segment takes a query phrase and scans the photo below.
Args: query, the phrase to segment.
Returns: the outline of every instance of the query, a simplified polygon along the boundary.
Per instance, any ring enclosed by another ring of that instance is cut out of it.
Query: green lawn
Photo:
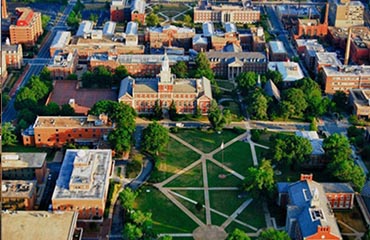
[[[266,227],[263,209],[262,206],[262,201],[259,199],[253,199],[253,200],[243,211],[243,212],[238,215],[237,219],[254,227],[259,228],[257,229]],[[249,231],[253,231],[251,228]]]
[[[263,148],[256,146],[255,145],[255,149],[258,161],[261,162],[262,159],[265,158],[266,153],[270,150],[268,149]]]
[[[234,88],[234,84],[230,81],[226,80],[224,81],[220,80],[216,80],[218,86],[226,89],[233,90]]]
[[[242,180],[241,180],[233,175],[229,174],[227,174],[227,178],[221,179],[219,177],[220,174],[225,174],[226,171],[222,168],[207,160],[208,183],[210,188],[211,187],[238,187],[241,183],[242,185]]]
[[[188,9],[189,8],[185,5],[181,3],[163,3],[159,5],[159,12],[172,11],[176,11],[178,13],[182,12]]]
[[[225,230],[227,233],[231,233],[237,228],[244,231],[244,232],[249,233],[254,232],[254,231],[247,227],[235,222],[231,222],[226,228]]]
[[[224,149],[224,157],[222,160],[222,151],[221,151],[214,155],[215,159],[229,167],[240,174],[245,175],[249,167],[253,166],[253,161],[251,153],[251,151],[249,143],[244,142],[240,141],[237,141],[230,146]]]
[[[134,208],[143,211],[147,211],[152,212],[152,218],[154,223],[152,228],[158,233],[191,233],[196,227],[197,229],[197,224],[194,222],[165,196],[160,192],[156,189],[151,187],[142,187],[138,196],[135,203]],[[151,192],[147,192],[148,189]]]
[[[196,216],[202,221],[206,224],[205,209],[206,208],[202,208],[201,210],[196,209],[196,205],[186,200],[179,197],[175,196],[178,201],[179,201]],[[188,190],[176,190],[175,192],[193,200],[200,203],[200,204],[204,205],[204,191],[202,190],[192,190],[194,191]]]
[[[212,225],[221,226],[227,219],[224,217],[216,213],[212,212],[211,213],[211,221]]]
[[[46,160],[48,161],[52,161],[56,152],[56,149],[52,148],[38,148],[30,146],[16,145],[12,146],[2,146],[2,152],[43,152],[47,153]]]
[[[210,200],[210,207],[221,212],[225,214],[230,215],[246,200],[243,197],[242,199],[238,198],[238,191],[211,191],[209,192]]]
[[[152,182],[160,182],[166,179],[181,169],[187,166],[193,162],[199,159],[200,155],[173,139],[171,137],[166,150],[160,155],[156,163],[156,168],[154,172],[153,172],[149,181]]]
[[[282,172],[279,176],[275,174],[275,181],[278,182],[294,182],[299,181],[301,173],[302,174],[308,174],[312,173],[313,175],[313,179],[318,182],[333,182],[337,181],[331,174],[327,174],[324,170],[316,169],[293,169],[287,166],[276,166],[278,167],[274,168]]]
[[[268,131],[266,133],[262,133],[260,136],[260,139],[255,142],[265,146],[270,147],[271,145],[270,137],[279,133],[275,132],[272,132]],[[281,134],[293,135],[295,133],[293,132],[278,132]]]
[[[168,183],[165,187],[202,187],[203,185],[202,165],[198,163],[198,165],[186,172],[177,177],[172,181]]]
[[[193,146],[206,153],[208,153],[217,148],[220,147],[222,142],[226,143],[239,135],[233,131],[229,129],[224,129],[220,135],[216,132],[212,130],[185,129],[180,129],[178,133],[176,133],[177,136],[183,139]]]

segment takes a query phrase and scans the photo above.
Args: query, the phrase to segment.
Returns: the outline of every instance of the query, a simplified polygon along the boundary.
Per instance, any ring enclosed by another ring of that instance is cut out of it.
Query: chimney
[[[3,19],[7,19],[8,17],[7,9],[6,0],[2,0],[1,5],[1,18]]]
[[[318,232],[318,234],[323,233],[330,233],[330,226],[318,226],[317,234]]]
[[[313,174],[301,174],[300,179],[300,181],[309,180],[307,181],[312,181],[313,179]]]
[[[328,25],[328,21],[329,11],[329,4],[327,1],[326,5],[325,14],[324,20],[324,24]]]
[[[347,41],[346,46],[345,57],[344,61],[344,65],[348,65],[349,58],[350,52],[350,47],[351,39],[352,29],[353,28],[349,27]]]

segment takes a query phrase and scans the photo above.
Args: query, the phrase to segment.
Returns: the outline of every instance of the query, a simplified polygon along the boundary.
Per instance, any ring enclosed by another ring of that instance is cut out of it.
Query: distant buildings
[[[145,7],[146,3],[145,0],[132,0],[130,5],[128,0],[113,0],[110,7],[110,20],[113,21],[118,22],[131,21],[135,21],[139,22],[142,24],[146,23],[145,22]]]
[[[10,30],[10,40],[11,44],[21,44],[34,45],[36,42],[39,36],[41,36],[43,32],[41,18],[41,13],[35,12],[29,8],[17,8],[16,11],[18,18],[15,25],[10,25],[9,32]]]
[[[324,239],[341,240],[342,237],[332,209],[352,209],[354,198],[354,192],[350,185],[346,183],[318,183],[312,180],[312,174],[310,175],[301,175],[300,181],[293,183],[278,183],[278,194],[279,192],[278,205],[287,207],[286,230],[292,239]]]
[[[363,25],[364,23],[364,6],[361,1],[339,0],[331,0],[330,2],[329,0],[330,6],[330,11],[329,18],[330,24],[331,26],[340,27],[347,27]]]
[[[202,114],[207,114],[209,109],[212,98],[212,93],[210,81],[204,77],[199,79],[175,79],[170,69],[168,56],[166,54],[163,59],[163,63],[158,78],[153,78],[135,79],[131,77],[127,77],[121,81],[120,91],[119,92],[118,101],[133,107],[138,113],[150,113],[154,111],[154,106],[158,100],[160,105],[166,112],[174,101],[178,113],[193,114],[199,109]]]
[[[61,147],[67,143],[75,143],[83,145],[97,144],[101,138],[106,138],[108,134],[113,128],[112,124],[107,121],[107,116],[102,115],[98,117],[92,116],[69,117],[47,116],[38,116],[33,126],[27,129],[22,132],[23,143],[25,146],[34,145],[37,147]]]
[[[2,178],[5,180],[37,180],[37,184],[41,184],[45,181],[47,172],[46,159],[46,153],[20,153],[22,152],[15,153],[3,152],[1,156],[2,164]]]
[[[251,6],[244,5],[246,6],[226,5],[228,4],[222,5],[214,6],[207,1],[199,1],[198,5],[194,9],[194,23],[202,23],[210,21],[211,22],[218,22],[225,23],[223,22],[244,23],[252,23],[260,21],[260,10]]]
[[[322,69],[323,74],[323,78],[325,85],[325,90],[324,88],[325,93],[329,94],[333,94],[337,91],[343,91],[348,93],[350,89],[354,89],[359,88],[361,89],[370,88],[370,66],[360,66],[354,65],[356,66],[324,66]]]
[[[288,55],[283,43],[284,42],[278,41],[271,41],[267,44],[269,44],[269,51],[270,61],[286,61],[288,57]]]
[[[215,75],[229,79],[234,80],[240,73],[248,71],[253,71],[259,73],[265,73],[267,70],[267,64],[268,62],[265,54],[260,52],[229,52],[211,51],[205,53],[210,63],[210,68],[214,71]]]
[[[76,212],[53,212],[55,213],[44,211],[20,211],[12,212],[2,212],[1,215],[2,220],[1,225],[2,230],[1,234],[3,239],[11,240],[24,239],[30,239],[47,240],[51,239],[70,240],[81,240],[83,231],[83,228],[76,228],[78,213]]]
[[[33,210],[35,206],[36,202],[37,189],[36,188],[36,181],[12,180],[2,180],[2,197],[1,201],[2,205],[2,210]]]
[[[349,90],[349,103],[352,107],[353,108],[353,112],[356,116],[366,118],[370,118],[370,89],[355,89],[355,88]]]
[[[109,183],[109,178],[112,173],[112,150],[80,150],[82,149],[76,150],[68,149],[65,154],[52,198],[52,207],[54,211],[71,211],[78,212],[78,218],[85,220],[98,220],[103,218],[108,191]]]

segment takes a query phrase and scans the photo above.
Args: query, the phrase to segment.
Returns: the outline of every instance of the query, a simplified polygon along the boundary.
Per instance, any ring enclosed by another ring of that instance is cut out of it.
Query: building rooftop
[[[46,153],[28,152],[30,153],[24,152],[2,152],[1,156],[1,160],[2,168],[41,168],[44,164],[46,160]]]
[[[311,154],[316,155],[321,155],[325,154],[325,152],[323,148],[323,139],[320,139],[316,131],[297,131],[296,134],[296,136],[302,137],[308,139],[310,142],[313,149]]]
[[[202,34],[197,34],[193,37],[192,42],[193,46],[195,44],[208,44],[208,40],[207,38],[202,36]]]
[[[21,8],[16,8],[16,11],[18,15],[17,23],[15,24],[18,26],[25,26],[29,25],[34,15],[34,13],[32,9],[27,7],[19,7]]]
[[[323,70],[326,76],[362,76],[360,77],[369,76],[370,74],[370,66],[366,65],[358,66],[360,65],[344,65],[342,66],[325,66],[324,65]]]
[[[103,35],[105,36],[109,36],[114,35],[116,24],[116,23],[112,21],[108,21],[104,24],[103,31]]]
[[[366,42],[370,41],[370,28],[365,26],[355,26],[357,27],[352,27],[352,34],[351,32],[352,39],[358,38],[358,39]],[[328,30],[331,34],[333,36],[336,38],[345,39],[347,39],[348,33],[348,28],[328,27]]]
[[[131,21],[127,23],[125,34],[128,35],[137,35],[138,33],[138,23],[136,22]]]
[[[111,5],[114,6],[121,6],[125,5],[125,0],[112,0]]]
[[[268,64],[268,68],[273,71],[278,71],[282,74],[283,80],[283,81],[287,82],[296,81],[301,79],[304,78],[304,75],[298,63],[294,62],[269,62]]]
[[[6,52],[10,51],[11,52],[18,52],[20,44],[12,44],[14,45],[8,44],[2,44],[1,47],[1,51]]]
[[[325,192],[328,193],[355,193],[355,192],[349,183],[341,183],[337,182],[339,183],[321,183],[321,184],[323,187]]]
[[[320,45],[323,49],[323,46],[322,45],[318,43],[317,39],[295,39],[295,41],[297,45],[297,47],[301,47],[309,45]]]
[[[322,185],[314,181],[308,180],[304,180],[293,183],[288,186],[288,192],[290,201],[290,205],[288,205],[288,214],[293,220],[293,218],[297,219],[297,223],[301,231],[303,238],[310,236],[316,233],[319,226],[326,226],[330,227],[331,234],[341,237],[341,232],[340,234],[339,228],[336,222],[336,219],[328,201],[323,187]]]
[[[316,57],[316,60],[318,64],[324,64],[336,66],[342,66],[342,62],[337,58],[337,54],[336,53],[328,52],[317,52],[315,53]]]
[[[92,31],[93,27],[93,23],[94,22],[85,20],[81,22],[77,31],[76,36],[79,37],[85,37],[83,36],[87,33],[90,33]]]
[[[37,182],[36,180],[32,181],[20,180],[3,180],[2,183],[2,198],[29,198],[36,194],[36,188]]]
[[[73,235],[76,225],[78,213],[70,211],[60,212],[32,211],[14,211],[10,212],[6,211],[1,214],[2,219],[1,223],[2,233],[2,239],[12,240],[27,239],[50,240],[50,239],[67,240],[73,240]]]
[[[131,5],[131,11],[134,12],[141,13],[145,13],[145,7],[146,3],[145,0],[132,0]]]
[[[50,48],[64,48],[69,42],[71,38],[71,32],[67,31],[58,31],[55,36],[51,44]]]
[[[206,52],[206,57],[211,61],[219,62],[217,61],[224,61],[228,62],[233,59],[238,59],[242,62],[253,62],[266,63],[267,59],[265,54],[260,52],[227,52],[213,51],[209,51],[211,52]]]
[[[210,36],[214,35],[214,26],[212,22],[206,22],[202,24],[203,36],[208,37],[212,37]]]
[[[320,14],[316,7],[311,6],[302,4],[300,8],[296,7],[298,6],[286,5],[278,5],[275,7],[280,16],[288,15],[291,16],[305,17],[311,15],[311,17],[321,16],[320,15]]]
[[[53,57],[51,62],[46,66],[51,67],[64,67],[68,68],[72,66],[76,57],[77,57],[77,54],[73,54],[72,52],[66,53],[62,53],[60,50],[56,51]]]
[[[275,53],[287,53],[285,48],[283,42],[279,41],[270,41],[269,44],[272,52]]]
[[[84,128],[97,128],[95,127],[104,128],[112,128],[112,125],[110,123],[106,123],[106,124],[100,120],[93,121],[89,121],[88,117],[84,116],[71,116],[67,117],[55,116],[38,116],[36,120],[35,121],[33,128],[65,128],[70,129],[83,127]]]
[[[370,89],[350,89],[349,91],[355,105],[359,107],[370,107]]]
[[[225,28],[225,32],[228,33],[235,33],[237,32],[237,28],[235,24],[230,22],[226,22],[224,25]]]
[[[162,63],[163,61],[163,54],[155,55],[151,55],[147,54],[143,55],[131,55],[128,54],[124,55],[119,55],[115,60],[122,64],[125,63],[138,63],[155,64]],[[170,63],[175,63],[179,61],[185,61],[185,62],[189,61],[189,56],[172,55],[168,55],[168,56]]]
[[[68,149],[65,154],[64,158],[52,198],[52,201],[60,199],[104,199],[104,197],[106,183],[109,179],[109,175],[111,170],[112,158],[112,154],[111,150],[94,150]]]

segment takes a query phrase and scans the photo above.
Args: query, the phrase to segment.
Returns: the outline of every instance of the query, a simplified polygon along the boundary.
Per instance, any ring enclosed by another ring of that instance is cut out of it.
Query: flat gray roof
[[[46,159],[46,153],[35,153],[31,152],[29,153],[25,153],[17,152],[19,153],[11,152],[3,152],[1,156],[2,162],[2,168],[41,168],[43,165]]]

